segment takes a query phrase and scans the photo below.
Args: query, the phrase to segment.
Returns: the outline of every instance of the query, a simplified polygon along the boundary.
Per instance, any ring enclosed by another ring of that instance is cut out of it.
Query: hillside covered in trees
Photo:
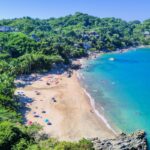
[[[80,13],[76,13],[73,15],[69,15],[65,17],[45,19],[44,20],[27,17],[15,19],[6,19],[0,20],[0,149],[4,149],[6,150],[13,149],[17,150],[32,149],[39,150],[44,147],[48,147],[50,149],[62,149],[65,147],[69,149],[71,147],[75,149],[77,147],[81,149],[93,149],[91,144],[88,140],[83,140],[78,143],[57,142],[57,141],[43,137],[37,138],[36,134],[40,127],[35,125],[28,127],[22,125],[22,118],[19,112],[21,106],[14,95],[15,86],[14,84],[14,80],[17,75],[26,74],[33,72],[37,72],[49,70],[55,64],[63,63],[68,64],[71,59],[80,57],[87,56],[90,51],[113,51],[118,49],[127,48],[131,46],[146,45],[150,45],[150,19],[143,22],[137,21],[139,20],[128,22],[120,19],[112,18],[99,18]]]
[[[80,13],[75,13],[75,15],[71,15],[57,19],[53,18],[47,19],[46,20],[34,19],[27,17],[16,19],[12,19],[0,20],[0,58],[1,60],[0,65],[3,66],[0,72],[2,73],[2,69],[6,73],[7,68],[11,68],[8,70],[16,74],[27,73],[41,69],[49,69],[52,63],[62,62],[67,63],[69,62],[69,59],[79,57],[86,55],[88,51],[102,50],[106,50],[110,51],[118,49],[125,48],[132,46],[145,45],[150,45],[150,20],[146,20],[143,22],[137,21],[127,22],[120,19],[112,18],[99,18]]]

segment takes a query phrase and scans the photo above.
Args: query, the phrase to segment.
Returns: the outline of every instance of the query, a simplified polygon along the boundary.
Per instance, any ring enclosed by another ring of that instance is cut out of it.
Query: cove
[[[81,81],[83,84],[85,89],[89,92],[91,96],[95,101],[96,109],[107,119],[109,124],[116,130],[120,130],[124,132],[129,133],[139,130],[145,130],[147,134],[149,142],[150,140],[150,48],[138,48],[122,53],[108,53],[101,56],[95,59],[90,60],[86,63],[86,67],[80,70],[80,75],[82,75]]]

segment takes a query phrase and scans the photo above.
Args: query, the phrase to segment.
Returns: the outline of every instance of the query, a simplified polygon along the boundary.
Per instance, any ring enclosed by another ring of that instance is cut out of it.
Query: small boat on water
[[[116,59],[112,57],[108,59],[111,61],[114,61]]]

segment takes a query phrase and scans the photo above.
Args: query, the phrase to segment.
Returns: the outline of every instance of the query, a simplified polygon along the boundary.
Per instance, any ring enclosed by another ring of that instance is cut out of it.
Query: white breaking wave
[[[82,73],[77,72],[77,77],[80,81],[80,79],[84,79],[84,77]]]
[[[106,125],[113,133],[117,135],[116,131],[112,128],[105,117],[99,113],[100,112],[96,109],[95,105],[95,101],[89,93],[83,88],[84,91],[87,96],[89,97],[91,105],[95,113],[98,117],[102,119],[102,120]],[[79,79],[84,78],[83,74],[78,72],[77,73],[77,78]],[[104,112],[104,109],[101,105],[101,108]]]
[[[99,113],[99,112],[95,107],[95,101],[87,91],[83,88],[84,91],[87,96],[89,97],[90,101],[91,104],[93,108],[95,113],[98,117],[102,119],[102,120],[106,125],[113,133],[117,135],[116,131],[112,128],[105,117]],[[101,105],[101,109],[104,110],[104,109]]]

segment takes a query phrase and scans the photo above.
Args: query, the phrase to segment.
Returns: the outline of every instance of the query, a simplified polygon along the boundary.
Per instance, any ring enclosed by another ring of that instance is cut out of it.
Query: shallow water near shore
[[[86,89],[94,99],[96,107],[100,112],[108,121],[112,128],[118,131],[120,130],[124,132],[129,133],[133,132],[137,130],[145,130],[148,136],[148,140],[150,141],[150,48],[141,48],[137,49],[130,50],[124,53],[113,53],[105,54],[95,59],[90,60],[86,63],[86,67],[80,70],[81,81]]]

